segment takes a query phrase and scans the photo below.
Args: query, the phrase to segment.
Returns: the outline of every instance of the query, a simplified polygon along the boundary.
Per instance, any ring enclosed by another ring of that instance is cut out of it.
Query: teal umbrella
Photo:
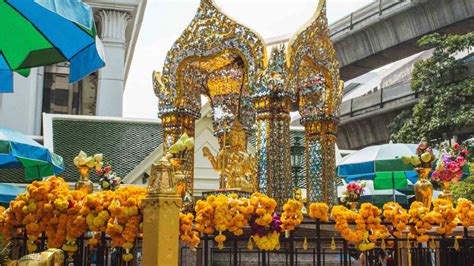
[[[16,198],[16,196],[25,192],[25,188],[23,188],[7,184],[0,184],[0,203],[8,203]]]
[[[388,144],[370,146],[361,150],[344,157],[338,167],[338,175],[345,178],[346,182],[361,180],[373,180],[375,190],[388,189],[392,189],[392,198],[396,199],[395,190],[407,190],[409,182],[413,184],[417,182],[417,174],[414,170],[414,166],[410,164],[404,164],[401,159],[404,156],[411,156],[416,155],[417,144],[390,143]],[[438,156],[438,151],[434,150],[435,155]]]
[[[51,152],[49,150],[32,139],[16,131],[6,128],[0,128],[0,169],[24,168],[26,180],[33,180],[58,174],[64,170],[64,165],[62,157]]]

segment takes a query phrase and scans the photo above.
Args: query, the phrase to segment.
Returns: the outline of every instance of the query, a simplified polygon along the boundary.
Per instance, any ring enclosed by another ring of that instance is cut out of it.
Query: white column
[[[6,127],[20,132],[27,135],[41,135],[40,127],[41,123],[43,88],[43,67],[31,69],[29,77],[25,78],[17,74],[14,74],[14,93],[5,93],[0,96],[0,127]]]
[[[101,10],[97,15],[99,22],[99,31],[104,47],[106,66],[99,71],[98,80],[98,87],[96,111],[96,116],[109,116],[122,117],[125,67],[125,63],[126,41],[125,36],[127,25],[131,18],[129,14],[125,12],[109,10]]]

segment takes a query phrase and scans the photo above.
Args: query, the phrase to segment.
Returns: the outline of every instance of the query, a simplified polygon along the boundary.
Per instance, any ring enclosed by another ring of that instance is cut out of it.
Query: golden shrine
[[[220,145],[218,154],[212,155],[208,148],[203,148],[203,155],[209,159],[213,167],[221,177],[220,189],[239,189],[251,192],[258,190],[276,199],[279,205],[291,197],[290,111],[299,111],[306,134],[306,173],[308,202],[326,202],[330,204],[335,203],[335,135],[337,124],[337,110],[341,100],[343,84],[339,77],[338,64],[330,37],[326,14],[326,0],[321,0],[313,17],[302,29],[296,33],[287,46],[272,47],[271,56],[267,58],[267,48],[264,41],[257,33],[233,20],[219,9],[213,0],[202,0],[192,21],[168,51],[162,72],[153,72],[153,81],[155,93],[159,99],[159,113],[164,129],[164,153],[184,133],[193,138],[196,120],[200,115],[201,95],[206,96],[211,105],[214,131]],[[186,192],[192,196],[194,180],[194,160],[192,151],[186,160]],[[255,158],[247,153],[248,136],[255,134],[257,138],[257,153]],[[297,110],[292,110],[292,106],[297,106]]]

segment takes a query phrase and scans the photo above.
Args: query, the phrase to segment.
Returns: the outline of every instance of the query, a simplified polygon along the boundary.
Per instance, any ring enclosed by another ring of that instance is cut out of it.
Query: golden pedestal
[[[159,194],[149,194],[146,198],[142,200],[142,209],[144,217],[143,228],[143,265],[149,266],[178,265],[179,253],[179,214],[182,203],[181,197],[170,193],[161,193]]]

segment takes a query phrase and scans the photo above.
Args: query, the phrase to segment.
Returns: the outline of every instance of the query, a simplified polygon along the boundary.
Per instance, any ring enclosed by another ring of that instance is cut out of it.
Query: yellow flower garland
[[[196,203],[195,207],[196,215],[195,220],[196,226],[196,230],[202,233],[207,234],[212,234],[214,231],[212,224],[214,214],[214,210],[210,203],[214,201],[215,200],[215,196],[211,195],[205,200],[198,200]]]
[[[18,195],[16,199],[10,203],[10,208],[5,211],[1,224],[5,236],[9,239],[17,226],[24,226],[28,237],[28,244],[29,252],[34,252],[37,248],[36,242],[39,236],[44,232],[48,240],[48,248],[61,248],[71,254],[78,250],[76,239],[89,230],[94,233],[94,237],[90,240],[88,244],[97,244],[101,232],[106,232],[111,236],[113,245],[125,248],[127,252],[133,247],[133,243],[139,232],[139,228],[142,218],[139,208],[141,200],[146,196],[146,188],[124,187],[114,192],[108,191],[102,191],[87,195],[80,191],[69,190],[69,186],[62,178],[52,177],[45,181],[36,181],[29,185],[25,194]],[[131,255],[125,257],[129,259]]]
[[[335,228],[340,232],[343,238],[350,242],[357,244],[358,248],[362,251],[374,248],[376,240],[386,238],[389,236],[387,228],[381,224],[381,219],[378,217],[382,212],[376,207],[369,203],[363,203],[358,213],[350,210],[343,206],[334,206],[331,212],[331,216],[336,222]],[[356,222],[356,229],[352,230],[349,226],[349,222]]]
[[[277,205],[276,201],[273,199],[264,194],[257,192],[256,192],[251,195],[250,200],[251,205],[253,206],[258,217],[255,222],[260,225],[263,226],[267,226],[271,224],[273,214]]]
[[[423,243],[421,242],[426,242],[430,239],[430,235],[425,235],[426,232],[432,229],[432,226],[435,222],[432,211],[431,213],[428,208],[426,208],[422,202],[416,201],[412,203],[408,212],[410,216],[409,222],[413,225],[409,225],[409,231],[408,238],[415,238],[418,242]]]
[[[239,236],[243,234],[243,228],[248,225],[248,221],[253,213],[254,207],[250,203],[249,199],[242,198],[238,198],[238,194],[232,194],[228,196],[229,200],[229,214],[232,218],[228,220],[228,230],[236,236]]]
[[[380,216],[383,212],[375,206],[369,203],[363,203],[360,208],[359,212],[362,218],[365,222],[366,228],[365,228],[369,233],[368,238],[370,242],[375,243],[379,239],[384,239],[390,236],[387,228],[382,223]]]
[[[474,205],[470,200],[464,199],[459,199],[455,210],[456,216],[462,224],[464,227],[474,226]]]
[[[311,203],[309,209],[309,214],[310,218],[315,219],[319,219],[320,221],[327,222],[329,221],[328,212],[329,212],[329,208],[327,204],[325,203]]]
[[[331,213],[331,218],[336,221],[335,227],[341,234],[343,238],[350,242],[354,243],[358,243],[364,240],[365,227],[365,223],[361,217],[359,213],[352,211],[341,205],[337,205],[332,208]],[[356,231],[352,230],[349,226],[349,222],[356,222]]]
[[[272,232],[261,237],[257,235],[256,235],[252,237],[256,244],[259,249],[267,251],[278,250],[280,245],[279,238],[280,237],[280,233],[276,232]]]
[[[435,222],[439,226],[436,230],[437,233],[443,235],[451,234],[456,226],[457,226],[456,213],[453,207],[453,203],[450,200],[440,199],[439,198],[433,201],[433,209],[433,215]]]
[[[199,244],[200,243],[200,239],[199,234],[197,231],[193,230],[193,221],[194,217],[192,213],[181,213],[179,214],[180,224],[180,239],[184,242],[188,244],[192,250],[195,250]]]
[[[402,236],[402,232],[405,230],[407,225],[409,221],[410,216],[407,211],[401,206],[397,203],[393,202],[390,202],[383,205],[383,215],[388,222],[392,223],[393,226],[395,231],[393,233],[394,236],[399,238]]]
[[[297,200],[289,199],[285,205],[284,203],[283,210],[284,210],[282,214],[280,219],[282,223],[281,227],[283,231],[290,231],[294,230],[297,225],[301,224],[303,217],[302,211],[301,211],[303,206],[302,202]]]
[[[213,221],[214,227],[219,233],[214,239],[218,244],[218,248],[221,249],[223,248],[223,244],[226,238],[222,233],[223,231],[227,230],[229,222],[232,218],[229,209],[229,201],[227,196],[221,194],[217,196],[215,200],[210,204],[214,209],[214,214]]]

